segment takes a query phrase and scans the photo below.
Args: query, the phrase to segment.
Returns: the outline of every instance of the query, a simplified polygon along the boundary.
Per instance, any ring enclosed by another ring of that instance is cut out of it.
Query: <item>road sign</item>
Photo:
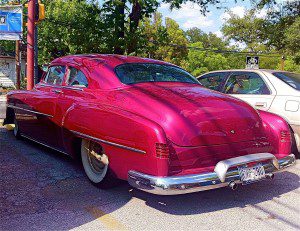
[[[0,40],[21,40],[22,36],[23,29],[22,24],[23,26],[23,19],[22,12],[23,14],[22,5],[7,5],[5,6],[0,6]]]
[[[249,69],[259,69],[259,57],[257,56],[252,56],[254,57],[248,56],[246,58],[246,68]]]

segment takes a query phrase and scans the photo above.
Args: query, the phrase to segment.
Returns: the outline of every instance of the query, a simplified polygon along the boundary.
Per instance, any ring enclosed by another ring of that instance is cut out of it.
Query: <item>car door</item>
[[[275,91],[272,86],[270,86],[268,81],[267,81],[261,76],[255,72],[241,71],[239,72],[232,72],[228,78],[223,88],[223,93],[229,94],[233,96],[241,99],[247,102],[257,109],[264,110],[268,110],[270,107],[276,95]]]
[[[60,124],[58,124],[56,119],[57,115],[57,106],[59,97],[62,92],[62,85],[63,81],[66,71],[66,66],[62,65],[55,65],[50,67],[49,67],[48,71],[44,78],[40,83],[35,86],[34,90],[35,94],[32,95],[32,97],[26,99],[31,106],[32,104],[32,109],[38,113],[35,118],[34,122],[34,126],[31,126],[31,130],[28,134],[31,138],[42,143],[51,147],[57,149],[59,148],[58,141],[58,135],[60,131]]]
[[[81,67],[69,65],[68,66],[64,85],[62,89],[62,93],[59,96],[59,104],[57,104],[57,111],[55,120],[63,126],[59,135],[59,146],[64,149],[68,149],[71,147],[66,147],[66,145],[71,144],[66,140],[72,138],[69,130],[63,127],[64,120],[68,114],[68,113],[72,113],[71,110],[76,103],[85,102],[88,97],[91,97],[91,94],[87,94],[85,90],[89,87],[87,75],[88,72]],[[84,118],[78,118],[79,121],[84,121]]]
[[[219,91],[221,91],[225,83],[226,77],[231,73],[229,72],[212,72],[214,73],[210,73],[200,76],[198,79],[198,80],[203,86],[212,90]]]

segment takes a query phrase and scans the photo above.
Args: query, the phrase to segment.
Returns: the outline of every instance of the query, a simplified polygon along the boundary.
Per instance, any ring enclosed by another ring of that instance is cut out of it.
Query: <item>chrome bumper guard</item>
[[[272,175],[273,173],[284,169],[295,164],[295,155],[291,154],[281,159],[278,159],[273,155],[269,153],[262,153],[258,154],[253,154],[229,159],[218,162],[213,172],[179,176],[161,177],[153,176],[135,171],[128,171],[128,181],[130,185],[138,189],[151,193],[161,195],[170,195],[183,194],[207,190],[228,186],[230,183],[234,182],[237,184],[242,184],[237,167],[252,162],[257,162],[264,161],[263,167],[264,166],[266,177]]]

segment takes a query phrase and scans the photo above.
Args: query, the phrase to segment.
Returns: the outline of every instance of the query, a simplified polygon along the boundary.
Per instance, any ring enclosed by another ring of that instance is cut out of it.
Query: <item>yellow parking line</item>
[[[108,214],[96,207],[90,206],[91,207],[86,207],[86,209],[93,217],[102,222],[104,226],[110,230],[127,230],[126,227],[112,216],[109,214]]]

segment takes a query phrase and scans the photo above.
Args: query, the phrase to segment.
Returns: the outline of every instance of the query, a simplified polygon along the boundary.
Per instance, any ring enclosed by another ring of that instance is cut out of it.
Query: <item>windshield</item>
[[[190,83],[201,84],[193,76],[186,71],[177,67],[169,65],[160,64],[146,63],[130,63],[126,64],[123,64],[116,67],[115,70],[116,73],[121,82],[125,84],[131,84],[145,82],[179,82]]]
[[[299,91],[300,91],[300,74],[289,72],[276,72],[272,74],[275,76],[286,83],[290,86]]]

